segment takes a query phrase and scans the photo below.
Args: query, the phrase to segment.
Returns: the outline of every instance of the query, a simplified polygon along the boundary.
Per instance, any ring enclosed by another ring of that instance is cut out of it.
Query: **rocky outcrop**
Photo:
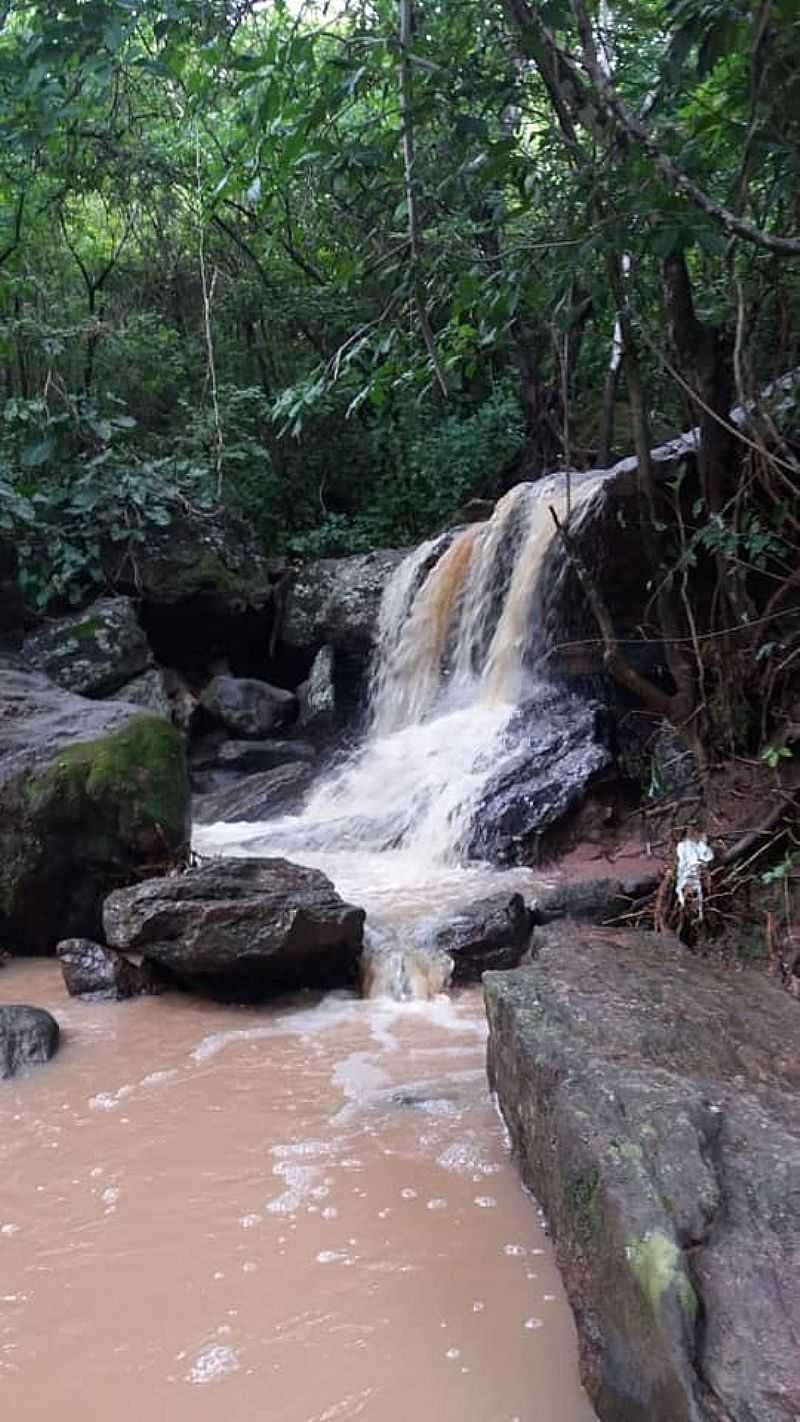
[[[190,602],[199,615],[228,615],[266,608],[272,599],[272,571],[249,527],[231,513],[216,509],[213,516],[175,505],[170,522],[162,528],[150,525],[145,543],[128,548],[123,545],[112,545],[102,553],[105,578],[116,590],[139,598],[148,604],[167,608]]]
[[[96,936],[101,900],[111,888],[168,861],[187,839],[188,783],[180,734],[167,722],[121,702],[88,700],[57,688],[41,674],[0,669],[0,943],[14,952],[49,953],[64,936]]]
[[[536,700],[518,710],[508,735],[518,737],[519,751],[513,758],[503,758],[503,771],[487,783],[476,810],[469,854],[501,863],[537,863],[548,850],[548,837],[560,828],[568,815],[583,803],[587,792],[604,774],[612,771],[614,760],[609,743],[609,725],[604,710],[597,702],[581,699],[558,687],[541,685]],[[525,735],[519,735],[519,720],[524,726]]]
[[[152,659],[147,638],[139,623],[133,601],[128,597],[100,598],[80,613],[50,621],[25,639],[23,651],[26,662],[33,668],[42,672],[58,685],[83,696],[98,697],[109,695],[145,670]]]
[[[56,1052],[59,1042],[59,1027],[57,1021],[46,1010],[24,1005],[0,1005],[0,1078],[9,1078],[28,1065],[47,1062]]]
[[[268,771],[244,775],[217,775],[213,786],[204,793],[196,794],[193,801],[193,815],[197,824],[213,824],[221,821],[254,823],[298,811],[314,776],[314,766],[306,760],[282,765]]]
[[[571,925],[540,931],[541,954],[531,966],[484,978],[490,1028],[489,1071],[527,1181],[547,1214],[578,1326],[583,1376],[602,1422],[781,1422],[800,1414],[800,1273],[800,1037],[796,1004],[760,975],[731,973],[698,961],[670,937]]]
[[[156,880],[112,893],[105,902],[103,917],[107,940],[117,948],[138,951],[159,965],[177,984],[226,1000],[258,1000],[286,990],[348,986],[356,983],[362,946],[364,911],[342,901],[325,874],[278,859],[230,859],[215,861],[175,877]]]
[[[267,736],[274,730],[283,728],[294,720],[297,712],[297,700],[293,693],[253,678],[241,678],[225,675],[217,675],[205,686],[199,702],[210,717],[225,728],[232,736],[257,739]]]
[[[429,946],[449,955],[453,963],[452,980],[454,984],[479,981],[484,971],[516,967],[530,943],[533,918],[520,893],[496,895],[470,904],[433,931]]]
[[[65,986],[70,996],[90,996],[120,1000],[157,991],[152,970],[131,961],[113,949],[84,938],[62,940],[57,946],[57,955],[61,963]]]
[[[406,550],[389,549],[339,558],[322,559],[307,564],[295,577],[288,594],[280,635],[283,643],[290,648],[312,656],[326,644],[338,650],[367,652],[373,643],[382,594],[386,583],[406,554]]]
[[[635,876],[620,880],[614,878],[580,879],[568,879],[539,890],[532,903],[532,922],[537,925],[546,925],[562,919],[599,924],[607,923],[631,911],[633,906],[655,891],[663,871],[663,865],[648,876]]]

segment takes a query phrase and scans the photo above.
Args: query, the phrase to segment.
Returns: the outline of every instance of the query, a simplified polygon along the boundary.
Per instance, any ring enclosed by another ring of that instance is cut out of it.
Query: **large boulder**
[[[57,1021],[46,1010],[24,1005],[0,1005],[0,1078],[9,1078],[25,1066],[46,1062],[54,1055],[59,1043],[59,1027]]]
[[[363,935],[364,911],[344,902],[323,873],[278,859],[222,859],[174,877],[156,880],[113,892],[105,902],[103,916],[107,940],[116,948],[143,953],[180,985],[226,1000],[259,1000],[289,989],[347,987],[357,982]]]
[[[145,603],[165,608],[191,603],[199,615],[226,615],[267,608],[272,598],[273,571],[252,531],[232,513],[217,509],[212,515],[176,505],[172,509],[170,522],[163,527],[148,526],[146,541],[132,548],[113,544],[103,550],[103,568],[108,582],[117,591],[141,598]]]
[[[540,931],[541,954],[530,967],[484,977],[490,1031],[489,1070],[527,1182],[545,1209],[578,1326],[583,1378],[602,1422],[783,1422],[800,1414],[800,1269],[800,1031],[797,1004],[761,975],[726,971],[694,958],[671,937],[569,924]]]
[[[305,760],[278,766],[272,770],[242,775],[217,773],[216,783],[204,793],[196,794],[193,801],[193,817],[198,824],[212,824],[220,822],[260,822],[298,811],[314,776],[314,766]]]
[[[343,558],[327,558],[308,563],[296,574],[287,596],[280,636],[286,647],[312,655],[327,644],[339,651],[368,652],[373,643],[383,591],[388,580],[406,555],[407,550],[385,549]]]
[[[510,896],[506,893],[473,902],[431,930],[430,946],[449,955],[453,962],[452,983],[478,982],[485,971],[516,967],[531,942],[533,916],[519,892]]]
[[[166,863],[184,845],[188,831],[188,780],[181,736],[168,722],[122,702],[86,700],[56,687],[41,674],[0,669],[0,943],[17,953],[49,953],[64,936],[97,936],[102,897],[113,887]]]
[[[241,678],[228,675],[216,675],[204,688],[199,702],[211,719],[220,724],[235,737],[260,739],[290,723],[296,717],[297,701],[293,693],[254,678]]]
[[[115,950],[84,938],[71,938],[57,944],[57,955],[61,963],[65,986],[70,996],[89,996],[120,1000],[157,991],[153,974],[147,967],[133,962]]]
[[[561,831],[568,816],[584,802],[588,790],[613,769],[614,759],[609,742],[608,718],[600,704],[577,697],[562,688],[540,684],[535,697],[518,711],[508,731],[519,747],[513,758],[503,757],[503,769],[486,784],[476,809],[470,847],[470,855],[503,863],[535,863],[548,852],[550,837]]]
[[[50,621],[26,638],[23,650],[25,659],[31,667],[44,673],[59,686],[84,696],[102,697],[112,693],[145,670],[152,659],[147,637],[139,623],[134,602],[128,597],[100,598],[80,613]]]

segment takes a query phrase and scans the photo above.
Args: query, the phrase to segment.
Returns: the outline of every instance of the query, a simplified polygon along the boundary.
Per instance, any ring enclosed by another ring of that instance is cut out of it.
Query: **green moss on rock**
[[[693,1319],[696,1314],[698,1306],[696,1294],[683,1269],[681,1252],[675,1242],[660,1230],[651,1230],[645,1237],[630,1236],[626,1244],[626,1254],[632,1270],[642,1292],[649,1302],[654,1318],[659,1319],[663,1299],[668,1290],[673,1290],[685,1312]]]
[[[30,810],[38,818],[45,814],[51,822],[73,821],[84,812],[95,812],[109,827],[112,823],[124,839],[135,839],[143,849],[160,840],[165,850],[179,847],[186,833],[188,791],[183,745],[178,731],[162,717],[142,712],[118,730],[102,738],[66,747],[57,755],[47,770],[27,783],[25,793]]]

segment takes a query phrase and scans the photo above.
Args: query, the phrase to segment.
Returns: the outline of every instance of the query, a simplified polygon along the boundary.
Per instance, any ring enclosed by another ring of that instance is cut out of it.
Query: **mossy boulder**
[[[65,937],[95,937],[99,929],[101,899],[111,890],[167,866],[187,839],[189,790],[182,737],[165,719],[121,702],[94,702],[61,690],[39,674],[0,670],[0,939],[14,953],[49,953]]]
[[[27,662],[62,687],[83,696],[100,697],[111,694],[144,671],[153,660],[147,638],[138,620],[134,602],[128,597],[100,598],[80,613],[49,621],[28,637],[24,644],[24,656]]]
[[[601,1422],[778,1422],[800,1415],[800,1357],[795,1339],[800,1312],[800,1042],[796,1004],[764,976],[726,971],[698,960],[671,937],[571,923],[534,930],[540,954],[529,967],[484,976],[490,1030],[489,1071],[526,1180],[545,1210],[578,1326],[583,1377]]]
[[[119,592],[137,596],[150,606],[172,607],[188,602],[194,603],[208,614],[232,614],[264,609],[271,603],[273,571],[251,530],[230,512],[219,512],[212,516],[175,507],[171,522],[163,528],[150,528],[146,544],[130,550],[111,544],[103,555],[104,572],[111,586]]]

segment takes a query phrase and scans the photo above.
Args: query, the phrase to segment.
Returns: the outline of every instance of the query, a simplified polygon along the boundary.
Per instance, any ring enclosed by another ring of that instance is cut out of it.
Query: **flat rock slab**
[[[271,770],[246,775],[226,774],[206,793],[196,795],[193,802],[193,817],[197,824],[214,824],[220,822],[241,822],[256,823],[298,811],[314,777],[314,765],[306,761],[281,765]]]
[[[28,1065],[47,1062],[57,1050],[60,1035],[58,1023],[47,1010],[24,1005],[0,1005],[0,1078],[11,1077]]]
[[[531,966],[484,977],[490,1031],[489,1070],[525,1176],[548,1216],[578,1326],[583,1377],[602,1422],[785,1422],[800,1416],[800,1016],[797,1004],[765,977],[715,968],[693,957],[671,937],[572,924],[537,931],[541,954]]]
[[[357,981],[363,941],[364,911],[344,902],[323,873],[278,859],[219,859],[175,877],[150,880],[132,888],[115,891],[105,901],[103,914],[106,937],[115,948],[137,951],[164,970],[178,984],[213,997],[234,1000],[259,1000],[288,990],[353,986]]]

